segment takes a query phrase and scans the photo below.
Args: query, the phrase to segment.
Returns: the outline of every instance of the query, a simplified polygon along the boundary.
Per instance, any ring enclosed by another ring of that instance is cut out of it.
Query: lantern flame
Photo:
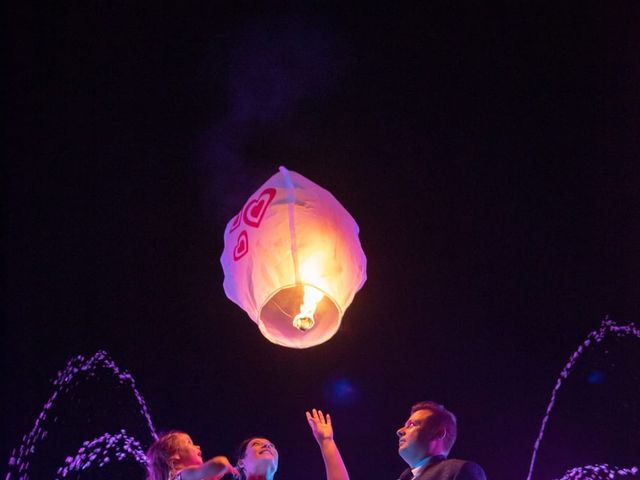
[[[315,321],[313,316],[316,310],[318,304],[324,295],[323,292],[316,288],[305,284],[304,289],[304,296],[303,303],[300,307],[300,313],[293,318],[293,326],[304,333],[314,327]]]

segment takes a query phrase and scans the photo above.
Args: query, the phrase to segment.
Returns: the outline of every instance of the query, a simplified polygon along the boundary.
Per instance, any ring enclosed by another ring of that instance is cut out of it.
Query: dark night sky
[[[337,439],[353,478],[396,478],[404,466],[396,451],[395,433],[415,401],[434,398],[458,413],[461,434],[452,455],[481,463],[491,479],[525,478],[536,434],[556,378],[572,352],[607,314],[621,323],[640,322],[640,88],[640,2],[560,2],[431,2],[426,9],[331,6],[283,11],[202,3],[177,6],[100,2],[39,6],[16,2],[6,8],[5,168],[3,194],[4,301],[3,346],[4,384],[2,462],[31,426],[51,391],[50,380],[71,356],[104,349],[135,377],[158,429],[181,428],[192,434],[208,455],[228,454],[243,437],[259,432],[277,443],[282,459],[277,479],[324,478],[321,459],[304,419],[304,410],[316,406],[333,413]],[[220,263],[224,226],[249,196],[283,164],[331,191],[358,221],[368,262],[368,280],[345,315],[342,330],[328,343],[302,352],[267,343],[245,313],[224,297]],[[640,359],[638,342],[613,340],[587,356],[563,390],[541,452],[537,478],[560,477],[567,468],[593,462],[628,465],[640,458]],[[84,393],[106,412],[98,428],[136,428],[141,418],[95,385]],[[342,380],[351,382],[352,394],[336,399],[330,386]],[[71,454],[79,445],[58,436]]]

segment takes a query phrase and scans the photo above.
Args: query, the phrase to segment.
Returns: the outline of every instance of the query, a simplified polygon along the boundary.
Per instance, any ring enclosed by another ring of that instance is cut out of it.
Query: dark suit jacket
[[[483,470],[478,464],[468,461],[453,459],[434,458],[430,464],[416,477],[416,480],[486,480],[486,476]],[[413,478],[411,469],[406,469],[398,480],[408,480]]]

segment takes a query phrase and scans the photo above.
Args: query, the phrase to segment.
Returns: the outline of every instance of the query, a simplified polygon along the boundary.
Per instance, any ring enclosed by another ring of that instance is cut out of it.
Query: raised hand
[[[317,442],[320,443],[324,440],[333,440],[333,430],[331,422],[331,418],[329,414],[326,415],[326,420],[324,414],[319,410],[313,409],[311,414],[308,410],[306,413],[307,420],[314,436]]]
[[[313,409],[312,412],[306,411],[306,417],[313,434],[319,446],[325,465],[326,476],[327,480],[349,480],[349,476],[337,446],[333,438],[334,434],[329,413],[325,416],[320,410]]]

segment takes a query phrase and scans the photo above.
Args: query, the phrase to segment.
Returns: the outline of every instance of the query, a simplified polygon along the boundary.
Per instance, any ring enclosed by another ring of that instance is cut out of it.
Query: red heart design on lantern
[[[233,218],[229,232],[230,233],[237,229],[239,225],[240,226],[242,218],[242,210]]]
[[[267,209],[276,194],[276,190],[273,188],[267,188],[262,192],[261,192],[257,199],[254,199],[249,202],[244,209],[244,222],[248,225],[252,227],[258,228]]]
[[[234,261],[236,261],[243,257],[248,251],[248,236],[246,231],[242,231],[239,235],[234,249],[233,254]]]

